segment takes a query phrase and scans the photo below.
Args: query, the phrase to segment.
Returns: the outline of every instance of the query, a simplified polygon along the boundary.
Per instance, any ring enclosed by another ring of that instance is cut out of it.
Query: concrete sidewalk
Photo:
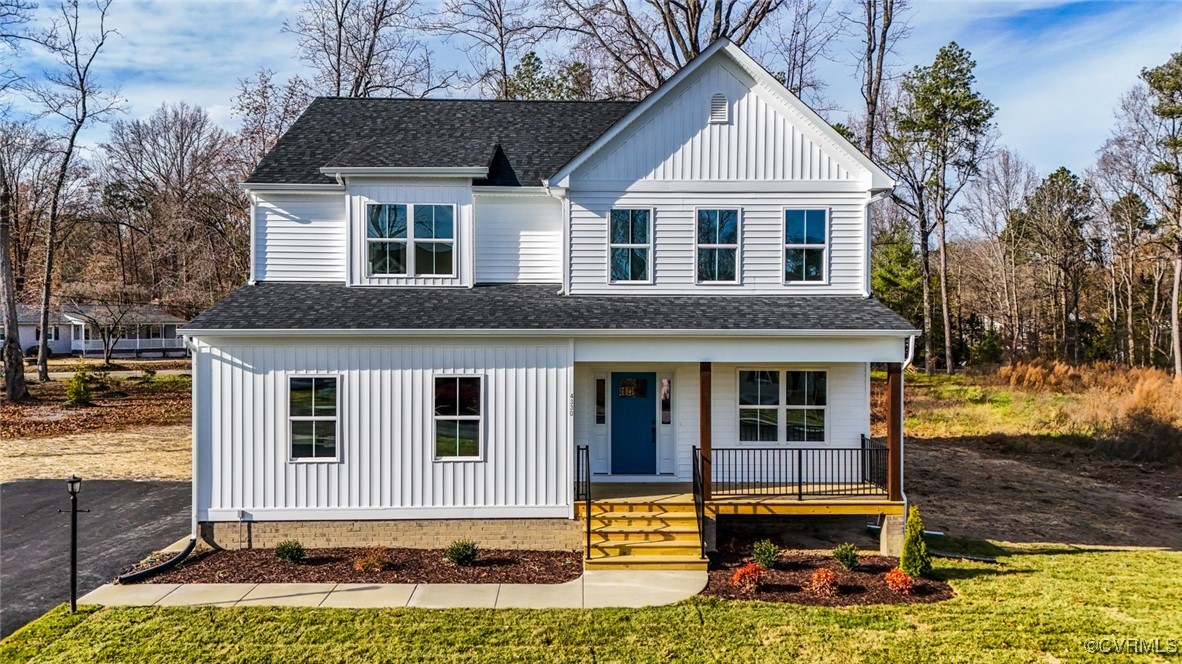
[[[281,606],[355,608],[417,607],[422,608],[568,608],[641,607],[671,604],[695,595],[705,587],[708,578],[705,571],[588,570],[581,578],[561,584],[177,584],[104,585],[79,599],[79,603],[113,606]]]

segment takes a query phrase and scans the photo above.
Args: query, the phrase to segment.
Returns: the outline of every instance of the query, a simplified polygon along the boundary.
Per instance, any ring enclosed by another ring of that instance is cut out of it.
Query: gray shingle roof
[[[477,185],[537,186],[583,150],[635,106],[636,102],[605,102],[507,101],[447,99],[379,99],[316,98],[253,171],[247,183],[296,183],[327,184],[335,181],[319,172],[321,167],[490,167],[489,178]]]
[[[914,327],[877,300],[851,296],[559,296],[558,285],[491,285],[463,288],[347,287],[343,284],[269,283],[243,286],[193,320],[185,329],[202,330],[325,330],[353,329],[432,330],[458,329],[519,330],[828,330],[911,331]]]

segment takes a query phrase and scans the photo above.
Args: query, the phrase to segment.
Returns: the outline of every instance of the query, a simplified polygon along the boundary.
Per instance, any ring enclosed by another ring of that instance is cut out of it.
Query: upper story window
[[[739,261],[738,255],[739,239],[739,209],[698,209],[696,216],[696,252],[697,278],[698,283],[715,282],[738,283]]]
[[[648,209],[612,209],[609,216],[609,226],[610,278],[613,283],[626,282],[649,282],[651,278],[652,228],[652,211]]]
[[[369,204],[367,208],[366,238],[369,276],[455,276],[455,207],[451,205],[407,204]]]
[[[785,219],[784,278],[785,283],[814,282],[825,282],[827,278],[828,211],[823,209],[788,209],[784,211]]]

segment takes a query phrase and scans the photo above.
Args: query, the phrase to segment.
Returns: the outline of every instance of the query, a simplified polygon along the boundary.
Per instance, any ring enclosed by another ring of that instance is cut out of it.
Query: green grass
[[[1005,386],[993,385],[978,376],[962,374],[951,376],[910,374],[906,377],[908,410],[904,425],[908,435],[924,438],[950,438],[971,436],[1035,436],[1077,444],[1090,443],[1091,431],[1080,430],[1067,413],[1082,397],[1078,394],[1063,394],[1020,391]]]
[[[251,608],[87,608],[72,617],[61,606],[0,643],[0,662],[171,662],[194,661],[245,662],[327,661],[618,662],[698,661],[958,662],[1124,661],[1121,657],[1088,654],[1083,642],[1098,637],[1182,638],[1182,553],[1157,551],[1097,551],[1066,546],[1009,546],[1000,566],[938,559],[936,572],[951,581],[959,595],[941,604],[829,608],[719,601],[699,597],[673,606],[636,610],[366,610]],[[1163,661],[1159,655],[1141,661]]]

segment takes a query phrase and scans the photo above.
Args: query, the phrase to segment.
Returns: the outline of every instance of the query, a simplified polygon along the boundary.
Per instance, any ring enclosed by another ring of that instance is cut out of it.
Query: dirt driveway
[[[1182,468],[1164,470],[1147,465],[1110,460],[1082,449],[1036,441],[995,441],[977,438],[930,440],[908,438],[905,486],[909,499],[921,506],[927,528],[959,536],[1017,542],[1052,542],[1088,545],[1163,547],[1182,551]]]

